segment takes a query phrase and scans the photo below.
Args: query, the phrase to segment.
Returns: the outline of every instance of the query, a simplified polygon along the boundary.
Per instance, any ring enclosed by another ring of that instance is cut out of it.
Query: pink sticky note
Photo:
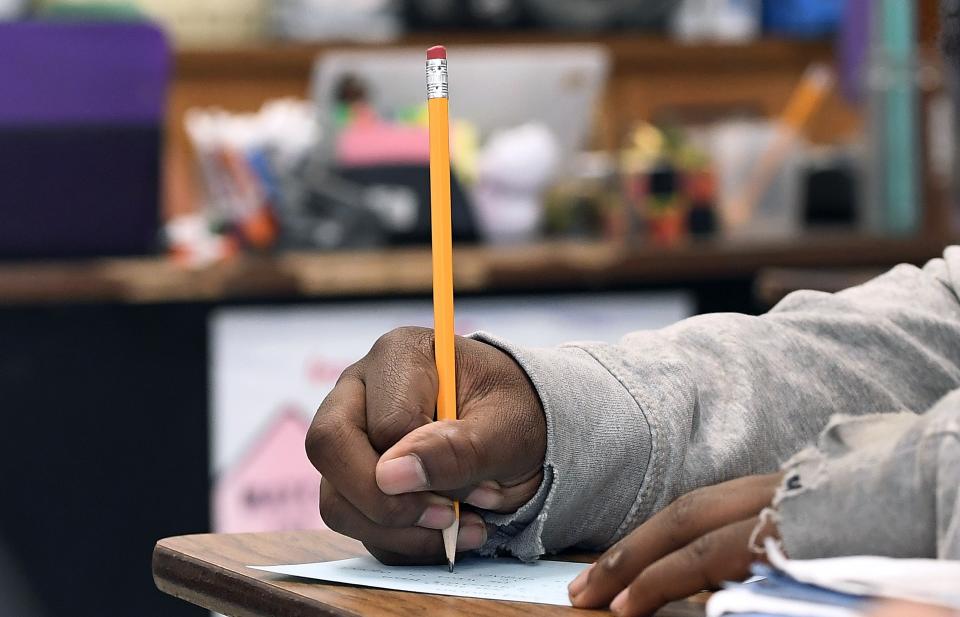
[[[304,440],[309,424],[300,410],[287,408],[280,410],[262,433],[255,438],[243,457],[216,482],[213,501],[214,531],[222,533],[251,532],[325,528],[318,511],[320,476],[307,459],[304,449]]]
[[[337,160],[341,165],[351,167],[382,165],[427,164],[429,160],[429,135],[427,129],[417,126],[406,126],[381,123],[368,125],[356,124],[345,130],[339,137],[337,145]]]

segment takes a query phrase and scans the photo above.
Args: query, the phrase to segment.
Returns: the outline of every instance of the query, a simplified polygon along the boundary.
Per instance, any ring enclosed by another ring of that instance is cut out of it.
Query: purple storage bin
[[[170,46],[160,29],[145,23],[98,23],[26,22],[0,25],[0,245],[0,258],[76,257],[151,253],[156,249],[159,225],[161,145],[171,62]]]

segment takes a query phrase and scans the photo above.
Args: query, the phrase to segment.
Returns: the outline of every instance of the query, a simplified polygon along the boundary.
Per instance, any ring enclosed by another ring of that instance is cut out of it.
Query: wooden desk
[[[366,553],[360,543],[329,531],[315,532],[280,532],[276,533],[184,536],[165,539],[157,543],[153,555],[153,572],[155,583],[161,591],[208,609],[234,617],[340,617],[366,615],[381,617],[425,615],[438,616],[467,615],[505,617],[545,617],[559,615],[589,614],[581,610],[545,605],[437,596],[305,581],[250,569],[244,566],[332,560],[357,556]],[[702,617],[705,599],[701,596],[669,605],[657,614],[665,617]],[[589,556],[571,559],[589,562]]]

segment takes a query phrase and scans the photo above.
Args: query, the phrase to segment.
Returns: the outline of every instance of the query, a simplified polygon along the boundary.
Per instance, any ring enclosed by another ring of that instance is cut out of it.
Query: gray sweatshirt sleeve
[[[498,530],[484,547],[486,551],[505,550],[525,559],[571,547],[604,549],[679,496],[695,488],[750,474],[770,472],[816,437],[832,415],[860,416],[880,412],[924,410],[960,384],[960,247],[953,247],[921,269],[902,265],[864,285],[833,294],[806,291],[792,294],[766,315],[713,314],[688,319],[665,329],[632,333],[618,343],[576,343],[552,349],[523,348],[481,332],[473,336],[505,350],[526,370],[541,399],[547,420],[548,440],[543,483],[533,499],[511,516],[487,515]]]
[[[775,499],[779,527],[785,548],[791,557],[807,558],[865,554],[901,557],[960,559],[960,390],[955,390],[922,416],[910,413],[832,418],[816,444],[800,452],[785,465],[784,483]]]

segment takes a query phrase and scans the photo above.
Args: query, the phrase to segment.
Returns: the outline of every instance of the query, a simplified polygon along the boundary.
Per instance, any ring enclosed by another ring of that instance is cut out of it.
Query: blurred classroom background
[[[858,283],[899,262],[922,263],[960,236],[955,176],[955,76],[944,70],[937,46],[937,0],[60,0],[0,1],[0,451],[3,494],[0,510],[0,614],[46,617],[202,615],[153,589],[149,555],[157,538],[186,533],[318,528],[318,478],[303,454],[302,438],[314,410],[344,368],[361,357],[380,334],[400,325],[432,324],[424,48],[445,43],[450,52],[457,330],[487,330],[533,346],[578,339],[608,339],[709,311],[763,312],[795,288],[834,290]]]

